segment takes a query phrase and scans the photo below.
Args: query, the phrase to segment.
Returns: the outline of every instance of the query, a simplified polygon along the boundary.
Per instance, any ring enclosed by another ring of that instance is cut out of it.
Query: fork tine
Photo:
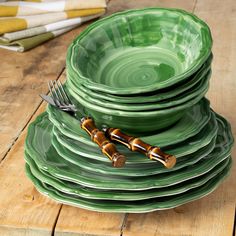
[[[62,93],[65,99],[65,101],[66,99],[68,103],[71,104],[72,104],[72,103],[66,92],[63,87],[63,86],[60,81],[59,79],[58,82],[58,83]]]
[[[56,99],[54,93],[52,92],[51,81],[48,81],[47,85],[48,83],[48,88],[53,99],[54,101]]]
[[[49,89],[53,99],[56,104],[60,106],[62,105],[60,101],[60,99],[56,91],[53,81],[49,81],[48,84]]]
[[[66,100],[65,100],[63,95],[62,95],[60,87],[57,82],[56,80],[54,81],[55,91],[60,99],[61,103],[63,103],[63,105],[69,105]]]
[[[65,92],[62,85],[58,79],[57,84],[57,86],[60,93],[63,98],[64,101],[66,105],[70,105],[70,102],[65,94]]]

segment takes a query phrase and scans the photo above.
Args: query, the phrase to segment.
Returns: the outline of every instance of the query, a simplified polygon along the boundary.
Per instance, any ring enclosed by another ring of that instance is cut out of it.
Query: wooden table
[[[0,50],[0,122],[0,236],[43,235],[84,235],[88,236],[95,235],[109,236],[113,235],[134,236],[172,235],[221,236],[229,236],[235,233],[236,173],[236,160],[230,177],[213,193],[203,199],[169,210],[145,214],[118,214],[96,213],[57,203],[39,194],[24,174],[24,143],[28,124],[46,108],[37,94],[48,92],[46,82],[52,79],[65,78],[65,58],[67,47],[76,35],[78,35],[85,26],[83,26],[30,51],[22,54],[4,50]],[[125,9],[158,6],[182,8],[194,13],[206,21],[211,28],[214,41],[214,54],[213,71],[210,89],[208,93],[213,109],[224,116],[231,122],[234,134],[236,130],[236,41],[236,0],[230,0],[145,0],[112,0],[109,5],[107,14]],[[234,158],[236,153],[234,148],[233,154]]]

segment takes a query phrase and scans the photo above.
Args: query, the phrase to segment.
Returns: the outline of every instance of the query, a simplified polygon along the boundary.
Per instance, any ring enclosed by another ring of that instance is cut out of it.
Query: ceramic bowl
[[[205,23],[195,16],[182,10],[158,8],[147,8],[149,9],[132,10],[118,13],[102,19],[92,24],[78,36],[68,49],[67,60],[67,70],[69,70],[70,79],[79,84],[93,90],[100,91],[110,94],[120,94],[122,95],[144,93],[167,87],[179,82],[187,78],[199,69],[209,56],[211,52],[212,42],[211,34],[208,27]]]
[[[93,99],[109,102],[123,104],[127,106],[130,104],[151,103],[158,102],[176,97],[177,96],[186,92],[188,92],[193,89],[194,86],[201,80],[207,79],[207,74],[210,70],[213,57],[212,53],[203,65],[202,65],[200,69],[188,78],[180,83],[174,85],[168,88],[147,93],[139,94],[137,96],[130,94],[125,95],[122,96],[104,93],[96,90],[92,90],[85,87],[81,84],[76,83],[70,79],[69,71],[67,69],[67,81],[66,86],[71,87],[74,91],[82,96],[86,95]]]
[[[120,128],[122,131],[127,132],[131,134],[138,135],[145,133],[152,132],[166,128],[172,125],[185,115],[186,110],[201,100],[202,96],[198,96],[180,105],[164,109],[159,110],[143,111],[128,111],[116,110],[112,108],[108,108],[96,105],[89,102],[84,99],[76,94],[69,87],[68,91],[74,104],[79,107],[81,104],[86,114],[87,114],[93,118],[98,126],[106,125],[112,127]],[[155,130],[152,128],[155,127]]]
[[[119,100],[116,102],[111,102],[104,99],[98,99],[94,98],[87,93],[81,90],[73,90],[73,88],[68,80],[67,85],[71,87],[74,92],[74,96],[77,100],[78,95],[88,102],[98,106],[100,107],[104,107],[109,109],[113,109],[125,111],[139,111],[158,110],[176,106],[184,103],[187,102],[192,99],[200,97],[203,97],[206,93],[208,89],[209,85],[209,81],[211,74],[211,69],[205,76],[205,77],[196,84],[192,89],[178,95],[172,98],[165,100],[157,102],[149,103],[139,103],[139,100],[135,100],[138,102],[136,104],[132,104],[120,103]]]

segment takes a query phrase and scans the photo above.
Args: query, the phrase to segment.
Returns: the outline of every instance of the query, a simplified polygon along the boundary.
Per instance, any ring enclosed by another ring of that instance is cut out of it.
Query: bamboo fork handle
[[[142,141],[141,139],[130,136],[123,133],[118,129],[110,128],[106,128],[108,129],[104,129],[105,133],[110,140],[116,141],[124,145],[132,151],[136,151],[145,154],[149,159],[158,161],[162,163],[166,168],[173,168],[176,163],[176,157],[173,155],[168,154],[163,152],[159,147],[153,146],[150,145]]]
[[[114,144],[108,139],[106,137],[104,132],[99,130],[96,126],[92,118],[86,117],[85,117],[81,119],[81,128],[87,132],[90,136],[93,142],[95,142],[100,148],[103,154],[105,154],[112,162],[113,167],[123,167],[125,163],[126,159],[124,155],[120,154],[117,150]]]

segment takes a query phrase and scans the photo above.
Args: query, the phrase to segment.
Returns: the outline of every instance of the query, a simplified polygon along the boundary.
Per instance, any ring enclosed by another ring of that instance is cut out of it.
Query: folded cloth
[[[47,32],[59,30],[63,28],[69,27],[74,25],[78,25],[82,23],[98,17],[102,15],[103,14],[97,14],[95,15],[87,16],[83,17],[79,17],[65,20],[54,23],[49,24],[42,26],[32,28],[24,30],[8,33],[3,34],[0,38],[0,44],[4,44],[9,43],[13,41],[30,37],[45,33]]]
[[[87,9],[68,11],[54,13],[50,13],[38,15],[28,16],[14,17],[10,17],[0,18],[0,35],[5,33],[12,32],[40,26],[60,21],[67,19],[74,18],[82,16],[87,16],[97,14],[104,14],[106,9],[102,8],[95,8],[93,9]]]
[[[22,0],[19,2],[50,2],[61,1],[65,1],[63,0]],[[0,0],[0,2],[18,2],[20,1],[12,0]]]
[[[15,16],[21,16],[32,15],[48,13],[53,12],[60,12],[64,11],[80,9],[99,8],[105,8],[106,6],[106,1],[104,0],[86,0],[88,1],[82,0],[54,0],[56,1],[38,2],[14,1],[0,3],[0,16],[4,17]]]
[[[77,23],[73,25],[65,27],[61,29],[55,29],[58,27],[51,28],[51,31],[45,33],[30,37],[14,41],[10,42],[0,41],[0,48],[4,48],[10,50],[21,52],[23,52],[33,48],[45,42],[58,36],[75,28],[83,22],[88,21],[95,18],[99,17],[102,14],[97,14],[92,16],[86,17],[81,17],[80,21],[77,17]]]
[[[21,0],[19,1],[25,2],[48,2],[57,1],[61,1],[59,0]],[[0,2],[19,2],[15,0],[14,0],[0,0]]]

